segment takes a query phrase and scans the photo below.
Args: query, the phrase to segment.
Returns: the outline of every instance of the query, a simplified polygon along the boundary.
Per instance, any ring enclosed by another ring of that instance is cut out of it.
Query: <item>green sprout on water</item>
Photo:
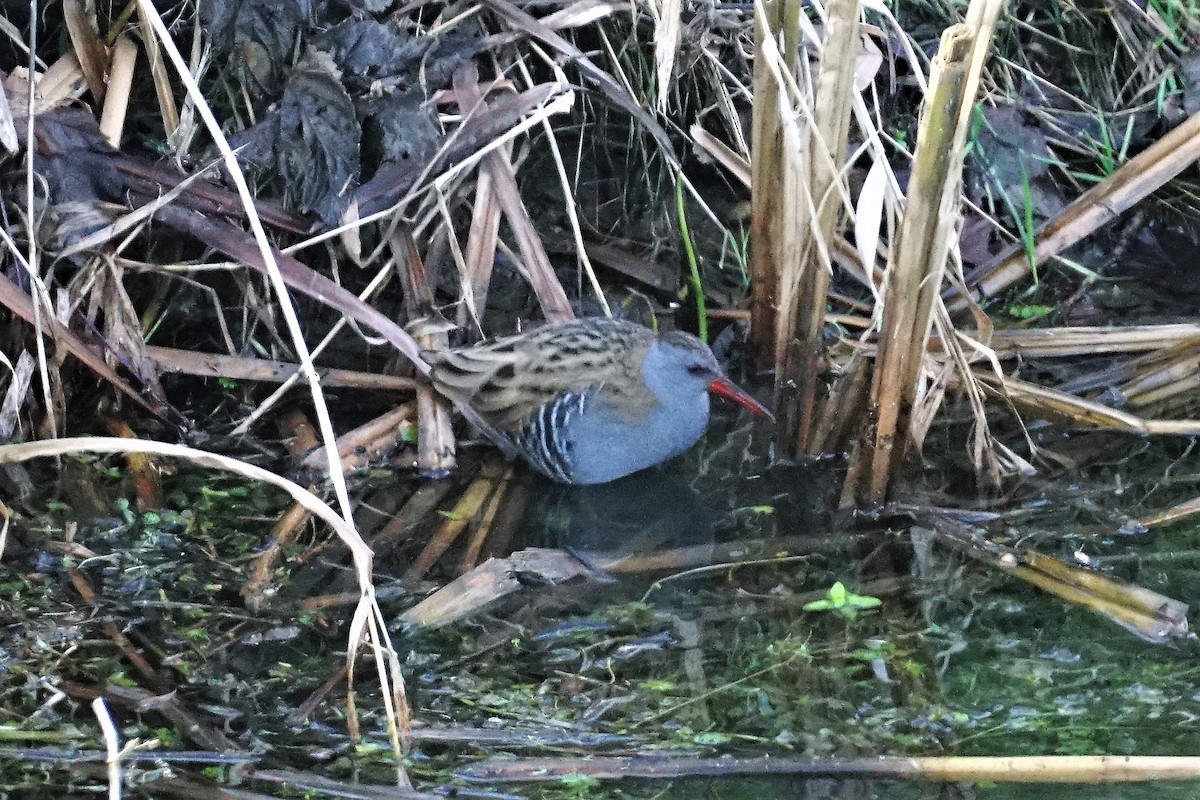
[[[855,619],[860,611],[880,607],[883,601],[875,597],[855,594],[847,589],[843,583],[839,581],[833,584],[826,593],[825,598],[807,603],[802,607],[805,612],[831,611],[846,619]]]

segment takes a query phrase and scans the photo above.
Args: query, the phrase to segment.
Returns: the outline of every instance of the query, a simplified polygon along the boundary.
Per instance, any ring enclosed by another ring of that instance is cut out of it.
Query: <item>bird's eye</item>
[[[701,364],[695,363],[690,365],[686,368],[688,373],[694,375],[703,375],[708,373],[709,369]]]

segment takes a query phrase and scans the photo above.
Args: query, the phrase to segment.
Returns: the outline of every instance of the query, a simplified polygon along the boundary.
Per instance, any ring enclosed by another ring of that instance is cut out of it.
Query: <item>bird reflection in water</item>
[[[589,486],[566,486],[529,474],[531,502],[524,515],[528,546],[562,548],[608,559],[712,543],[720,516],[685,480],[681,470],[665,468],[649,470],[607,483]]]

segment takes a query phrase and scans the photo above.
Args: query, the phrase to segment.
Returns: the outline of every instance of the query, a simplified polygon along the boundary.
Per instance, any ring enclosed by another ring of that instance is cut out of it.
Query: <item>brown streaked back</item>
[[[502,429],[515,430],[525,424],[539,408],[568,391],[580,392],[603,385],[601,401],[632,418],[640,417],[655,401],[641,378],[642,361],[656,333],[638,324],[604,318],[586,318],[542,327],[529,332],[470,347],[424,354],[433,368],[431,379],[445,391],[466,399],[489,422]]]

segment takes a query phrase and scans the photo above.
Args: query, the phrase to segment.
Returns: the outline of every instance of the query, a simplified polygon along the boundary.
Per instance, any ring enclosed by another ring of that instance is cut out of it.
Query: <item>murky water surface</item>
[[[625,547],[655,529],[654,547],[688,547],[700,540],[752,543],[718,569],[623,577],[624,596],[644,602],[641,622],[551,646],[536,636],[522,647],[559,659],[557,672],[545,675],[535,688],[577,708],[575,720],[632,691],[623,706],[594,715],[622,731],[653,732],[657,744],[698,754],[771,752],[833,758],[867,755],[1194,755],[1200,752],[1200,673],[1194,639],[1151,645],[1100,617],[934,543],[913,560],[905,528],[852,523],[834,534],[820,511],[828,497],[827,464],[754,470],[754,459],[732,459],[709,450],[664,474],[641,477],[618,502],[572,493],[581,510],[557,519],[576,520],[575,536]],[[1171,505],[1195,493],[1200,463],[1184,444],[1116,449],[1099,466],[1047,481],[982,526],[989,538],[1077,563],[1091,563],[1105,573],[1190,603],[1200,587],[1200,555],[1191,524],[1135,535],[1119,532],[1129,520]],[[731,779],[682,782],[662,796],[761,797],[941,797],[944,787],[865,781],[755,781]],[[988,786],[965,790],[964,796],[1095,798],[1195,797],[1195,783],[1098,787]],[[837,581],[883,603],[855,614],[803,609]],[[621,608],[619,593],[602,602],[594,591],[586,594],[576,620],[603,618]],[[631,642],[653,642],[655,635],[670,637],[670,645],[625,659],[614,656]],[[607,522],[628,532],[622,536],[595,534]],[[569,697],[561,696],[572,675],[597,682],[570,686]]]
[[[467,785],[455,773],[484,758],[647,755],[848,758],[887,755],[1200,754],[1200,662],[1192,639],[1152,646],[1093,613],[1073,606],[936,543],[913,552],[906,520],[839,522],[827,513],[837,463],[768,466],[748,429],[722,422],[705,445],[673,465],[610,486],[568,490],[529,479],[524,516],[505,550],[537,545],[568,548],[596,570],[590,579],[552,585],[523,574],[521,590],[451,626],[395,632],[418,722],[460,733],[416,735],[408,765],[415,782],[551,798],[645,797],[1028,798],[1191,798],[1198,785],[1183,783],[1107,787],[947,786],[886,781],[712,778],[598,784],[583,777],[543,784]],[[282,590],[264,613],[248,614],[239,593],[247,567],[284,504],[273,492],[183,469],[162,512],[117,511],[71,526],[68,509],[55,507],[2,564],[8,614],[32,615],[4,629],[2,701],[32,729],[62,733],[67,746],[96,747],[84,705],[47,704],[49,681],[144,683],[113,648],[100,623],[111,618],[144,649],[187,707],[244,746],[255,742],[267,760],[343,780],[390,781],[386,736],[368,677],[358,697],[367,745],[355,748],[346,735],[341,688],[299,718],[294,713],[337,669],[346,631],[346,607],[301,608],[300,601],[353,588],[339,548],[315,532],[292,548],[276,577]],[[1190,523],[1136,535],[1120,533],[1123,523],[1200,493],[1200,459],[1179,443],[1124,444],[1095,466],[1014,494],[982,528],[997,541],[1070,560],[1084,557],[1107,573],[1190,603],[1200,587],[1200,552]],[[427,594],[399,578],[444,514],[433,513],[403,547],[382,549],[376,570],[386,612],[397,617]],[[168,750],[191,747],[160,720],[126,715],[126,736],[159,734]],[[101,613],[91,613],[68,588],[62,569],[79,569],[97,588]],[[943,505],[957,466],[927,472],[928,497]],[[446,583],[459,560],[451,549],[429,587]],[[89,552],[62,553],[66,531]],[[461,490],[454,489],[437,506],[448,510]],[[491,740],[469,734],[479,727],[497,733]]]

